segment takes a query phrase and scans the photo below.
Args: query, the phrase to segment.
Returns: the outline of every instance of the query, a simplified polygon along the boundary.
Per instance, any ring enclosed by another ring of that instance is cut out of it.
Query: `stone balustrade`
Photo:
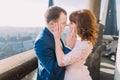
[[[25,76],[29,73],[33,71],[33,70],[37,68],[37,59],[36,58],[33,50],[31,50],[21,53],[15,55],[7,58],[0,61],[0,80],[19,80]]]

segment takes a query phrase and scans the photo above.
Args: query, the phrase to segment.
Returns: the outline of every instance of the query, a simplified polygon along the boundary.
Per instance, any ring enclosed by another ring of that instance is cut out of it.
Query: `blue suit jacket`
[[[37,38],[35,41],[34,45],[34,49],[37,57],[38,59],[38,69],[37,80],[64,80],[65,71],[65,67],[59,67],[56,59],[55,52],[55,43],[53,34],[46,28],[45,28]],[[62,43],[63,45],[63,49],[64,53],[67,53],[71,50],[69,49],[68,48],[64,46],[63,41]]]

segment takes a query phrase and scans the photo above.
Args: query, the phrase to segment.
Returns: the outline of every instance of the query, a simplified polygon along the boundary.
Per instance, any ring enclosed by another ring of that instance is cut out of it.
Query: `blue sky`
[[[48,4],[47,5],[48,1],[49,0],[0,0],[0,26],[13,26],[18,27],[22,26],[29,27],[33,27],[44,26],[45,24],[44,18],[44,14],[47,8]],[[74,10],[85,8],[88,8],[87,2],[91,0],[54,0],[55,4],[55,5],[60,6],[64,8],[69,13]],[[104,8],[105,2],[107,0],[102,0],[102,9]],[[117,4],[119,4],[120,4],[120,0],[117,0]],[[120,13],[120,10],[116,11],[119,13]],[[117,14],[119,18],[120,15],[120,14]],[[118,5],[117,8],[119,8],[120,6]],[[118,17],[118,21],[120,21],[119,19]],[[117,24],[120,25],[120,23]]]

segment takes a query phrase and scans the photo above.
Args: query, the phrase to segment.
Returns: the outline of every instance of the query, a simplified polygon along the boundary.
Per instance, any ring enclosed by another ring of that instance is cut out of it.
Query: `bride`
[[[55,27],[54,31],[53,35],[54,34],[56,50],[56,56],[58,64],[58,65],[62,67],[62,66],[66,66],[65,76],[64,80],[92,80],[92,79],[89,74],[89,72],[87,68],[88,67],[84,65],[88,56],[89,56],[92,51],[94,45],[96,41],[98,32],[98,28],[95,16],[92,12],[92,11],[85,9],[81,10],[75,11],[71,13],[69,19],[70,19],[70,23],[69,26],[72,27],[74,32],[72,33],[76,39],[75,45],[74,46],[72,50],[68,54],[64,54],[64,52],[62,51],[60,39],[61,35],[61,29],[60,24],[59,26],[56,22],[56,27]]]

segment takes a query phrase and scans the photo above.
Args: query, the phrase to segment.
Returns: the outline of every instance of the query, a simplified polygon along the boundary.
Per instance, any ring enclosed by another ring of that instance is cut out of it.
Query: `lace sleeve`
[[[63,62],[65,66],[69,65],[78,61],[82,60],[82,61],[86,60],[86,59],[91,52],[92,50],[92,45],[87,42],[89,41],[80,41],[82,42],[78,41],[77,41],[75,45],[75,46],[72,51],[67,54],[63,57]]]

